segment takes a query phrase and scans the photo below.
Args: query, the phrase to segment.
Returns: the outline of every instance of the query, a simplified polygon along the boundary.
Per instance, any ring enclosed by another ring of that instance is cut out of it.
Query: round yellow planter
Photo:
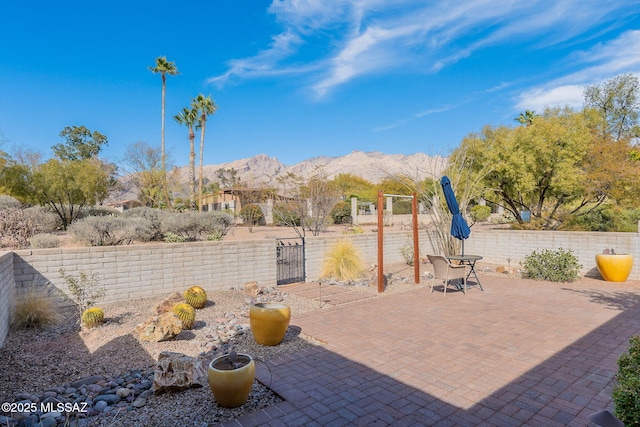
[[[596,264],[597,268],[605,281],[622,282],[626,281],[630,274],[633,266],[633,257],[629,254],[596,254]]]
[[[290,320],[291,312],[289,306],[281,303],[258,303],[250,307],[250,324],[256,343],[267,346],[272,346],[277,345],[284,339]]]
[[[236,364],[241,366],[233,369],[225,359],[228,355],[219,356],[210,363],[208,369],[208,383],[216,401],[221,407],[233,408],[243,405],[247,400],[252,387],[255,375],[255,364],[251,356],[244,354],[238,354],[236,360]]]

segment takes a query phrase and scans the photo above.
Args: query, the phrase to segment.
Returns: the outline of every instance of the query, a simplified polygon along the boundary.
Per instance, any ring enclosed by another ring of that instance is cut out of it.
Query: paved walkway
[[[612,283],[588,278],[568,285],[488,276],[481,276],[485,293],[476,288],[466,293],[447,291],[446,297],[436,289],[433,294],[425,287],[394,295],[378,296],[336,288],[330,291],[323,287],[323,300],[334,301],[325,309],[292,317],[291,325],[322,342],[322,346],[270,361],[271,374],[263,367],[258,368],[258,378],[284,398],[284,402],[228,422],[224,426],[387,426],[437,425],[442,426],[588,426],[590,414],[605,408],[612,408],[610,397],[619,354],[627,349],[629,336],[640,331],[640,282]],[[290,292],[313,293],[315,284],[300,284],[290,288]]]

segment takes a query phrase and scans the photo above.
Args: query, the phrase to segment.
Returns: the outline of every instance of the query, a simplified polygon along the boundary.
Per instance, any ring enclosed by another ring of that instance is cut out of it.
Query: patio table
[[[477,284],[483,292],[484,291],[480,281],[475,270],[475,265],[477,261],[478,261],[484,258],[479,255],[464,254],[466,255],[450,255],[446,257],[451,261],[457,261],[461,265],[468,265],[470,268],[469,272],[467,275],[467,281],[469,277],[473,272]]]

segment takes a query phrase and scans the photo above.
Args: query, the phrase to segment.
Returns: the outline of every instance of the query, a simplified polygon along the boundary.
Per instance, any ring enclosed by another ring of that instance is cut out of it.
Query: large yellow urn
[[[633,266],[633,257],[629,254],[596,254],[596,264],[597,268],[604,280],[615,282],[622,282],[626,281],[630,274]]]
[[[270,302],[264,303],[257,303],[251,306],[250,311],[250,324],[255,341],[260,345],[271,346],[277,345],[284,339],[290,320],[291,313],[290,307],[282,303]]]
[[[255,376],[255,363],[251,356],[244,354],[234,354],[230,359],[230,355],[223,355],[216,358],[209,364],[208,371],[208,383],[216,401],[221,407],[234,408],[242,405],[246,402],[251,391]]]

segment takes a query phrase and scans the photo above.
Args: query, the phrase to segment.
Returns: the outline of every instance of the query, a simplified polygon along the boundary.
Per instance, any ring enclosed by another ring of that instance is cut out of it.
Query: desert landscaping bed
[[[153,394],[154,367],[161,352],[173,352],[195,357],[207,364],[214,356],[231,350],[249,354],[265,365],[271,359],[317,345],[314,340],[295,327],[295,316],[314,310],[320,310],[328,306],[319,300],[303,298],[287,291],[287,287],[263,288],[257,301],[281,301],[290,306],[293,314],[292,323],[282,343],[272,347],[258,345],[254,342],[249,325],[248,312],[253,300],[240,289],[211,292],[206,307],[196,311],[196,324],[192,330],[185,330],[172,340],[160,342],[141,341],[134,331],[135,327],[155,312],[155,308],[168,295],[104,305],[106,323],[94,329],[82,329],[77,321],[77,312],[71,308],[59,310],[57,324],[42,330],[11,330],[0,352],[0,402],[91,401],[89,412],[74,417],[75,421],[67,425],[92,426],[162,425],[184,425],[187,418],[190,425],[214,425],[278,402],[280,398],[259,382],[255,382],[248,402],[239,408],[227,409],[217,405],[208,387],[194,388],[185,391]],[[394,273],[394,280],[388,284],[386,295],[416,288],[412,280],[413,268],[406,265],[399,265],[386,270]],[[368,279],[356,284],[325,284],[321,286],[349,286],[372,298],[380,297]],[[86,397],[96,398],[99,393],[118,394],[116,401],[99,404]],[[8,425],[5,415],[22,421],[21,425],[28,425],[28,416],[0,412],[0,425]],[[60,425],[65,418],[53,413],[44,425]]]

